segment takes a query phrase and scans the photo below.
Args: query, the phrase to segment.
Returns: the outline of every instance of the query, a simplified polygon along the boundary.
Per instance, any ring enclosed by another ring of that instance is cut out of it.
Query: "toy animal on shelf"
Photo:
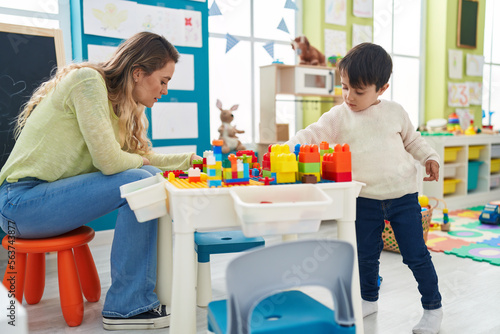
[[[313,65],[326,66],[325,58],[324,54],[310,44],[306,36],[300,36],[295,38],[295,40],[291,42],[292,49],[296,51],[300,58],[300,64],[309,65]]]
[[[234,120],[234,116],[232,112],[238,109],[238,105],[234,105],[228,110],[222,108],[222,104],[220,100],[217,100],[216,105],[221,112],[220,117],[222,124],[217,131],[221,134],[220,135],[219,139],[223,140],[222,153],[226,154],[232,151],[237,150],[238,151],[246,149],[244,145],[240,142],[236,134],[244,133],[246,131],[239,130],[230,123]]]

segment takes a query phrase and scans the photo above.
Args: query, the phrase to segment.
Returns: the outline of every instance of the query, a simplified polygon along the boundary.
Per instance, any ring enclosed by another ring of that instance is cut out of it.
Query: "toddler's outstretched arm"
[[[426,174],[430,176],[428,176],[423,179],[425,181],[438,181],[439,177],[439,165],[436,161],[432,160],[429,160],[425,162]]]

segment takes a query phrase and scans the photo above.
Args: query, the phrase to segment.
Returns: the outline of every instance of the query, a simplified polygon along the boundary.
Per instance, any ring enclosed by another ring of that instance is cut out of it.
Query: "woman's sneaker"
[[[153,309],[143,313],[127,318],[117,318],[113,317],[103,316],[103,325],[104,329],[109,330],[125,330],[152,329],[156,329],[168,327],[170,324],[170,314],[167,314],[165,305],[160,305]]]

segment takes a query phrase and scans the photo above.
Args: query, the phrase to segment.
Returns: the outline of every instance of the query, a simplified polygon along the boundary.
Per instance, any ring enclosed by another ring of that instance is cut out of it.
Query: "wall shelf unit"
[[[269,145],[278,143],[276,116],[276,103],[278,99],[278,95],[290,95],[298,97],[293,102],[299,101],[303,98],[310,97],[332,98],[331,102],[332,106],[342,103],[342,95],[335,95],[335,85],[340,85],[340,78],[338,72],[335,68],[327,67],[301,65],[301,66],[278,64],[273,64],[260,67],[260,121],[259,128],[260,142],[256,144],[260,160]],[[296,123],[295,131],[302,128],[301,115],[295,115]]]
[[[425,136],[426,140],[437,152],[441,159],[440,178],[439,182],[423,182],[423,194],[434,197],[444,199],[449,209],[460,209],[480,205],[484,205],[493,200],[500,200],[500,135],[477,135],[473,136]]]

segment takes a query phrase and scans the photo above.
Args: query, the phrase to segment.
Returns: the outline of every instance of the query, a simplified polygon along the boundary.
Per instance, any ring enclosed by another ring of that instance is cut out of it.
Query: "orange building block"
[[[302,145],[300,146],[299,157],[299,162],[308,163],[312,162],[317,163],[321,162],[320,161],[320,154],[317,145]]]

